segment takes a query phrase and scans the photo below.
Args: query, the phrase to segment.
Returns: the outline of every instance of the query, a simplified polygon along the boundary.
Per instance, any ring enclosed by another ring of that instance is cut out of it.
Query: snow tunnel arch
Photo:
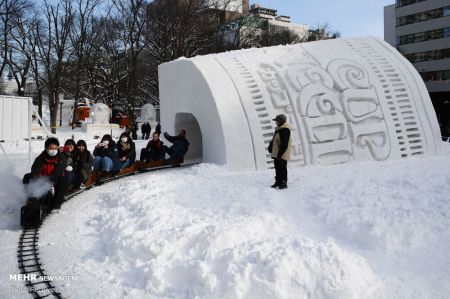
[[[175,116],[175,133],[176,133],[183,129],[187,132],[187,137],[190,143],[189,149],[185,157],[185,160],[192,161],[201,162],[202,158],[203,146],[201,129],[195,116],[191,113],[177,113]]]
[[[176,114],[189,113],[195,116],[201,130],[203,161],[226,165],[235,170],[266,169],[272,166],[272,161],[266,149],[272,137],[274,124],[271,120],[275,115],[282,113],[286,115],[292,128],[291,166],[322,165],[364,161],[380,161],[438,154],[440,150],[440,133],[434,109],[423,81],[413,66],[395,49],[383,41],[373,38],[350,38],[306,43],[302,44],[243,50],[178,60],[160,65],[159,70],[161,124],[170,132],[175,132]]]

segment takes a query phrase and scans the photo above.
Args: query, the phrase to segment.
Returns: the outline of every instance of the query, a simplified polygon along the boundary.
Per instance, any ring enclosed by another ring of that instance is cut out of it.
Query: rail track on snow
[[[33,228],[23,228],[22,232],[19,238],[17,253],[18,264],[20,272],[24,276],[24,280],[27,290],[35,299],[48,298],[55,298],[60,299],[65,298],[61,293],[57,291],[55,287],[52,283],[52,277],[46,273],[39,255],[39,230],[46,219],[55,212],[53,210],[44,216],[40,226]],[[74,197],[79,195],[84,192],[107,183],[113,182],[126,177],[134,175],[138,175],[154,171],[176,167],[182,168],[194,165],[199,163],[175,163],[160,165],[146,169],[142,172],[134,171],[107,178],[103,180],[99,180],[87,187],[73,192],[65,196],[63,203]]]

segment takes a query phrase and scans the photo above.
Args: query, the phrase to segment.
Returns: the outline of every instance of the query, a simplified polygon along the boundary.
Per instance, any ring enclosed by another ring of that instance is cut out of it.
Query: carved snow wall
[[[292,155],[291,166],[322,165],[363,161],[380,161],[439,154],[440,133],[435,112],[423,81],[413,66],[390,45],[375,38],[351,38],[314,42],[295,45],[245,50],[178,60],[161,65],[159,69],[161,109],[161,121],[164,129],[173,132],[177,126],[177,114],[190,114],[198,123],[201,133],[203,161],[229,165],[234,169],[266,169],[273,164],[267,149],[275,127],[272,119],[276,114],[285,113],[292,128]]]

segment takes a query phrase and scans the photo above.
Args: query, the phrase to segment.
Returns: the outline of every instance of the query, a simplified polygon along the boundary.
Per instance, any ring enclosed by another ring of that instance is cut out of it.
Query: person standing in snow
[[[137,140],[138,136],[137,135],[138,128],[138,124],[136,121],[135,123],[132,127],[131,132],[132,130],[132,138],[133,140]]]
[[[291,138],[291,134],[290,127],[284,114],[281,114],[276,116],[273,120],[276,122],[277,126],[275,130],[273,138],[269,145],[268,150],[274,160],[275,172],[276,174],[275,179],[275,183],[271,186],[272,188],[283,189],[287,188],[287,162],[290,158]]]
[[[151,132],[151,126],[149,122],[144,122],[146,123],[142,124],[141,128],[142,134],[142,139],[149,139],[149,136]]]

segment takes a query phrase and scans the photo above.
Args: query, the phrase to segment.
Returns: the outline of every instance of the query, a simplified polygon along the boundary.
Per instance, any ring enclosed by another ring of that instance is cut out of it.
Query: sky
[[[310,27],[316,27],[318,23],[321,24],[328,23],[331,27],[332,31],[339,31],[343,37],[374,36],[384,39],[384,26],[383,7],[395,3],[395,0],[299,0],[250,0],[250,4],[258,3],[262,6],[278,10],[278,14],[290,16],[292,22],[297,23],[306,24]]]
[[[262,6],[277,9],[279,14],[290,16],[292,22],[297,23],[306,24],[311,28],[321,24],[328,23],[331,27],[332,31],[339,31],[343,37],[374,36],[384,39],[384,26],[383,7],[395,3],[395,0],[250,0],[250,4],[258,3]],[[38,0],[40,3],[44,0]]]

